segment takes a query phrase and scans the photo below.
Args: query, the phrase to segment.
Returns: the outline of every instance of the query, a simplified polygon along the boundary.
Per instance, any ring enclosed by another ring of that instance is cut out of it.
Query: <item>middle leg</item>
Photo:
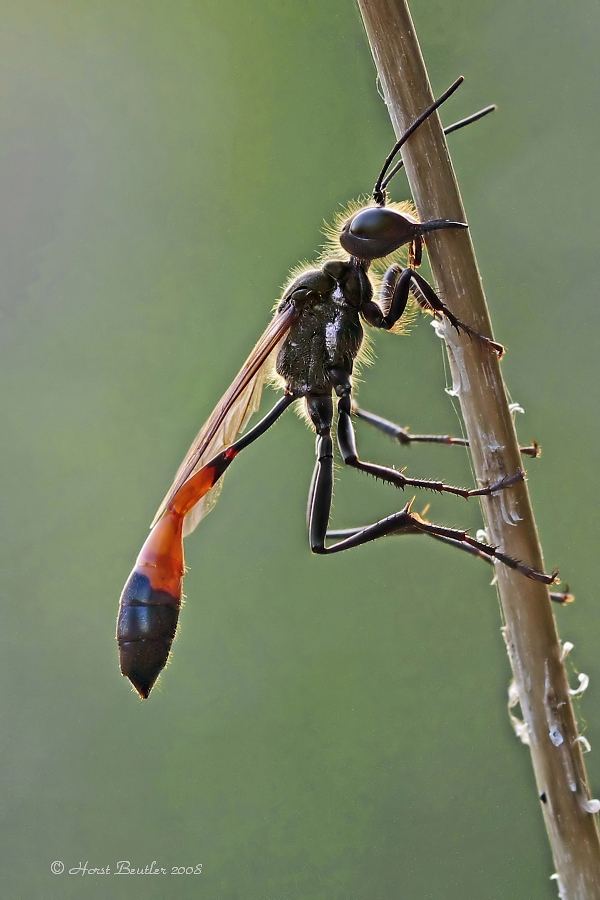
[[[404,473],[390,467],[386,467],[360,460],[357,452],[354,428],[351,419],[351,385],[349,376],[340,372],[332,372],[333,376],[337,379],[336,392],[339,396],[338,407],[338,421],[337,434],[339,449],[345,464],[402,489],[408,486],[432,490],[441,493],[449,493],[465,498],[488,495],[507,488],[524,480],[524,473],[520,468],[514,475],[504,477],[494,484],[483,488],[469,489],[450,486],[441,481],[424,480],[407,477]]]
[[[364,421],[396,440],[402,445],[407,445],[411,443],[434,443],[469,447],[469,440],[462,438],[456,438],[449,435],[425,435],[411,434],[407,428],[403,428],[381,417],[360,408],[353,401],[352,406],[352,415]],[[530,446],[520,447],[521,454],[537,459],[541,454],[541,448],[537,442],[533,441]]]

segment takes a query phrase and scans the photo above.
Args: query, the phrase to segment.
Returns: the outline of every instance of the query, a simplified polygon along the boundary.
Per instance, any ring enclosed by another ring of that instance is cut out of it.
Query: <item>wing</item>
[[[234,441],[251,415],[258,409],[265,377],[269,368],[270,358],[285,337],[297,314],[291,303],[281,311],[276,313],[234,380],[194,440],[154,518],[151,528],[160,519],[182,485],[206,463]],[[200,521],[210,510],[216,501],[222,484],[222,477],[213,488],[204,495],[187,515],[184,524],[184,536],[192,532]]]

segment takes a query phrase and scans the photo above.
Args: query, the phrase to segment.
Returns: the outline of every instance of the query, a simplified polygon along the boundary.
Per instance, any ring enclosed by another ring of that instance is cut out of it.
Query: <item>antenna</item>
[[[408,139],[424,121],[444,103],[458,88],[464,80],[464,76],[460,76],[445,92],[441,97],[422,113],[404,133],[396,143],[387,157],[373,190],[373,197],[376,203],[381,206],[385,206],[385,196],[382,184],[388,170],[398,152]]]
[[[497,105],[491,105],[443,129],[446,136],[468,125],[477,121],[497,109]],[[404,167],[404,160],[400,159],[391,171],[387,175],[381,186],[381,190],[385,191],[391,180],[398,171]]]

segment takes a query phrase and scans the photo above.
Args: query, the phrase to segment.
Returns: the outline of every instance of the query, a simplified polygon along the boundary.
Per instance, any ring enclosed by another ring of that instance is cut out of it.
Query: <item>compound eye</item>
[[[418,223],[411,215],[400,213],[387,207],[367,207],[359,212],[345,223],[340,234],[340,243],[345,250],[357,258],[370,260],[386,256],[413,239],[418,231]]]

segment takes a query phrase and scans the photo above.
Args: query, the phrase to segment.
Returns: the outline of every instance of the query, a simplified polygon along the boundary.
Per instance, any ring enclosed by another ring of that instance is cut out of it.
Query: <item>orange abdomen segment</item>
[[[184,567],[182,537],[183,517],[169,510],[152,530],[139,555],[135,566],[125,585],[121,596],[117,626],[117,637],[121,670],[123,675],[129,678],[136,689],[143,698],[147,698],[160,673],[167,662],[177,626],[181,602]]]
[[[177,512],[183,516],[187,515],[198,502],[215,484],[238,453],[231,448],[227,448],[209,463],[201,468],[183,484],[169,505],[169,509]]]
[[[156,524],[145,542],[121,595],[117,627],[121,673],[128,677],[142,698],[147,698],[160,673],[167,663],[176,631],[181,604],[184,563],[182,530],[185,516],[216,482],[236,454],[225,450],[217,459],[202,468],[182,485],[163,516]]]

